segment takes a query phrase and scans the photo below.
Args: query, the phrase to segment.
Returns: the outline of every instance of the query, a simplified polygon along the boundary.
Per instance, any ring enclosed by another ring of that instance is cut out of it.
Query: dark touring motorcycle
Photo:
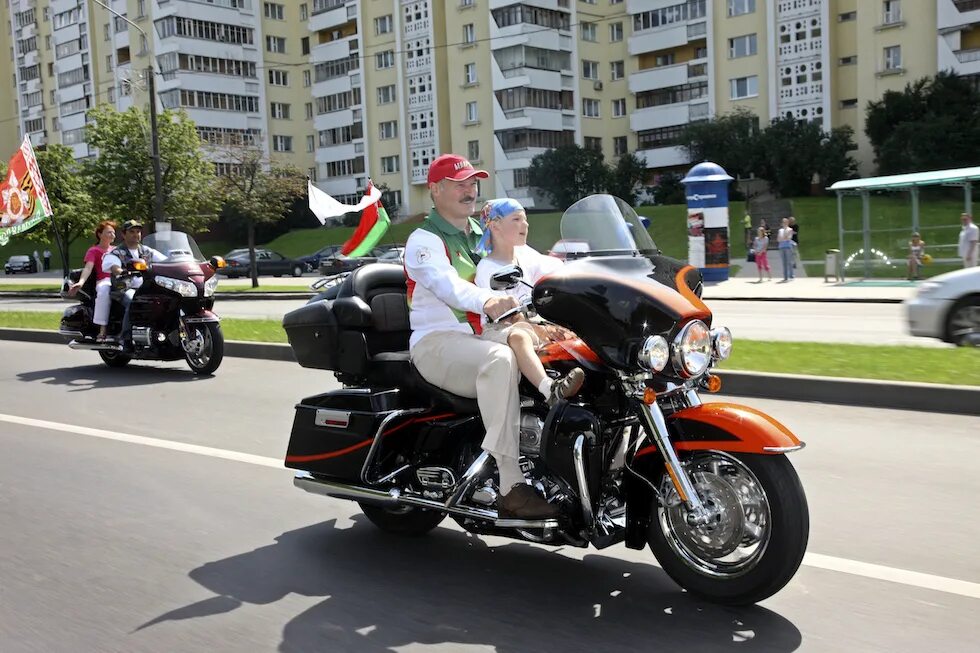
[[[425,382],[411,364],[406,351],[409,333],[403,268],[379,263],[360,268],[282,321],[300,365],[334,371],[344,388],[303,399],[297,406],[285,462],[297,471],[293,484],[309,492],[357,501],[368,518],[385,532],[418,536],[436,527],[448,515],[467,531],[554,545],[650,547],[661,567],[683,588],[706,599],[732,605],[759,602],[781,589],[794,575],[805,553],[809,528],[808,506],[800,480],[785,454],[803,448],[803,443],[775,419],[753,408],[730,403],[702,403],[700,393],[721,387],[711,367],[731,354],[731,335],[727,328],[711,328],[712,314],[700,299],[701,279],[697,270],[660,254],[632,208],[612,195],[594,195],[575,203],[562,217],[561,238],[585,242],[589,251],[571,255],[562,270],[538,281],[525,312],[572,330],[579,338],[545,346],[539,357],[553,376],[578,365],[587,371],[580,395],[549,408],[525,380],[521,384],[520,464],[539,494],[561,509],[560,518],[540,521],[498,520],[495,506],[498,490],[494,460],[479,448],[484,435],[476,401],[448,393]],[[494,274],[495,288],[514,287],[521,270],[514,266]]]
[[[119,298],[136,277],[142,277],[143,283],[135,292],[130,309],[132,336],[128,342],[99,342],[95,340],[99,327],[93,323],[95,292],[95,273],[91,274],[85,285],[78,291],[79,303],[66,309],[61,320],[60,331],[72,349],[97,351],[109,367],[123,367],[133,359],[174,361],[184,359],[194,373],[204,375],[214,373],[222,362],[224,341],[218,316],[212,312],[217,282],[216,269],[224,265],[224,260],[217,256],[206,262],[193,238],[184,232],[170,231],[151,234],[143,240],[143,244],[160,252],[167,257],[165,261],[130,264],[129,268],[114,279],[108,333],[119,333],[125,312]],[[73,270],[69,277],[71,281],[78,281],[82,270]]]

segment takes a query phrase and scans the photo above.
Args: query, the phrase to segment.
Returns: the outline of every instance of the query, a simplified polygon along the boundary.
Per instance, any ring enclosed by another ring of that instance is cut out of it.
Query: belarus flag
[[[341,203],[308,182],[309,204],[311,210],[324,225],[329,218],[339,217],[347,213],[362,212],[361,220],[353,235],[341,248],[341,254],[350,257],[363,256],[376,246],[390,226],[390,219],[380,201],[381,193],[369,180],[365,195],[356,205],[347,205]]]

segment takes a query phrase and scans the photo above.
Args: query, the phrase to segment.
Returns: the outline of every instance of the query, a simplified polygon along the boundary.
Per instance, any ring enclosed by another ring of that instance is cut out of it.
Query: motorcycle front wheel
[[[711,517],[705,526],[689,523],[687,508],[668,481],[664,504],[655,506],[649,537],[650,547],[665,572],[684,589],[709,601],[729,605],[744,605],[758,602],[776,593],[792,578],[802,561],[808,540],[809,518],[806,497],[796,472],[784,455],[739,454],[710,451],[685,456],[682,461]]]
[[[223,359],[223,336],[219,324],[214,322],[194,324],[188,327],[187,343],[184,347],[186,360],[191,370],[197,375],[209,375],[214,373],[220,365]]]

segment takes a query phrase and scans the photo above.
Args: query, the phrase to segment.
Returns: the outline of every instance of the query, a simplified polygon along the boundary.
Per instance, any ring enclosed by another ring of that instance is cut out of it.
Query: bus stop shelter
[[[844,236],[846,232],[844,228],[843,199],[844,195],[857,195],[861,196],[864,276],[870,276],[872,263],[870,193],[874,191],[906,191],[910,193],[912,218],[911,231],[920,232],[919,215],[919,188],[926,186],[959,186],[963,188],[964,198],[964,212],[972,214],[972,184],[980,181],[980,167],[965,168],[923,172],[838,181],[827,189],[837,194],[839,244],[841,256],[844,254]]]

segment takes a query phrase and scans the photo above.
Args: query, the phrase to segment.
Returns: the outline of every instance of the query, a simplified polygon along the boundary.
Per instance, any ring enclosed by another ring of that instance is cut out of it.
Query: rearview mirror
[[[523,271],[517,264],[511,264],[501,268],[491,276],[490,283],[491,290],[508,290],[516,287],[523,279]]]

